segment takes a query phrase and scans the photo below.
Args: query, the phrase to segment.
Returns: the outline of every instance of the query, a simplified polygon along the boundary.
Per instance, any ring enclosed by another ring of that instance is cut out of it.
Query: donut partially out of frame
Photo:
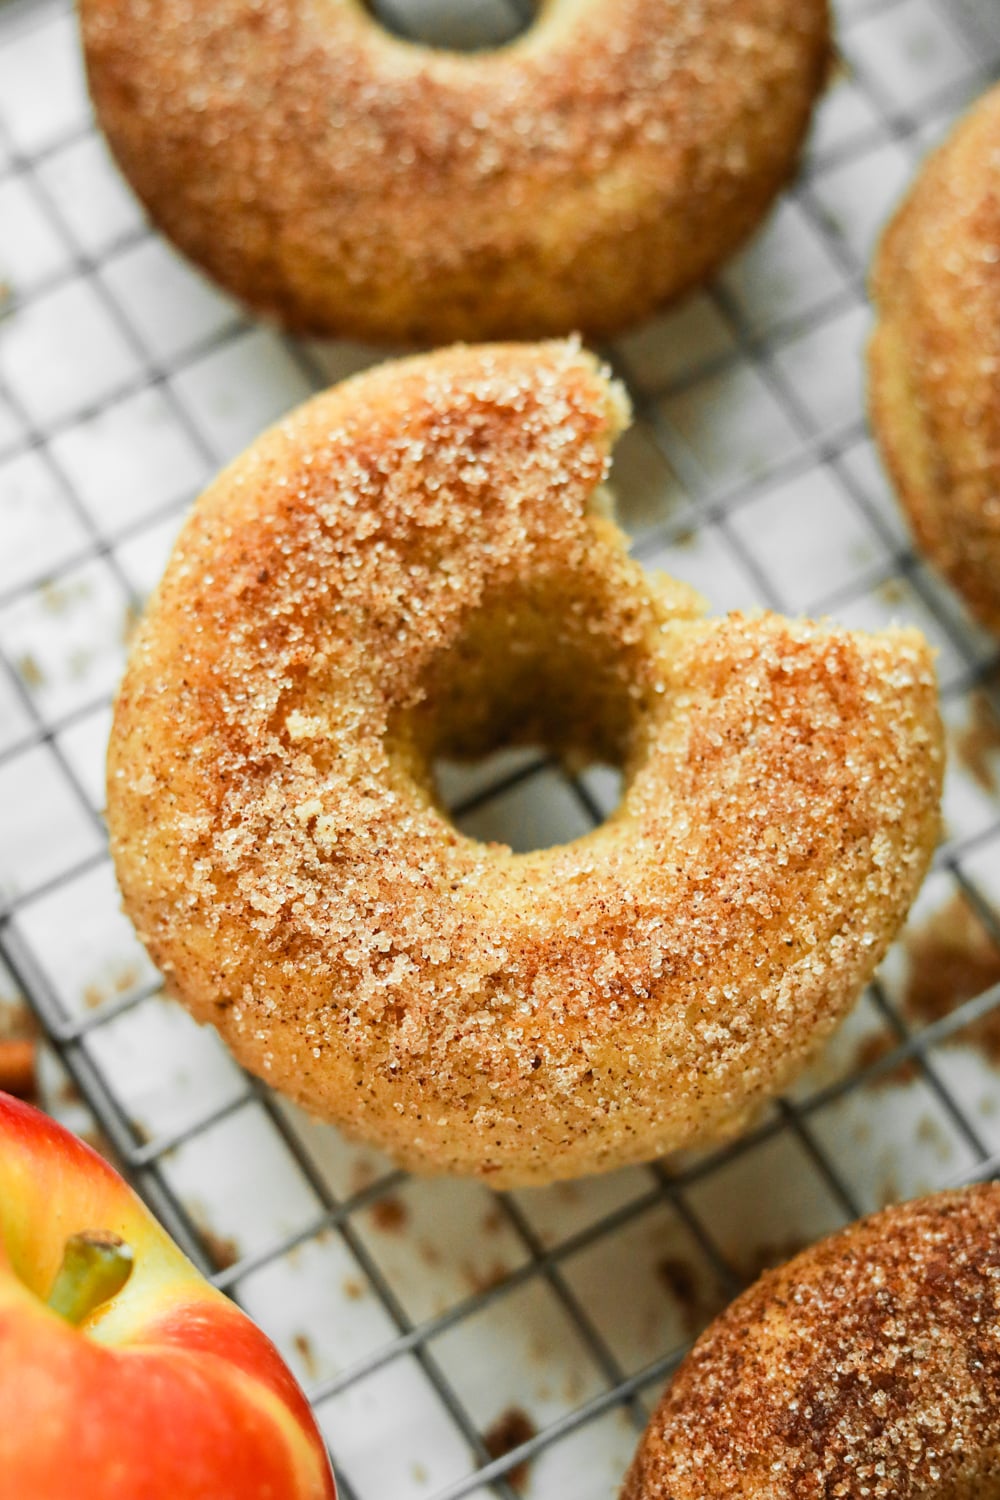
[[[991,1184],[964,1191],[947,1192],[879,1213],[825,1240],[759,1281],[709,1327],[679,1371],[647,1429],[622,1491],[622,1500],[997,1500],[1000,1485],[1000,1186]]]
[[[874,430],[919,544],[986,627],[1000,632],[1000,86],[990,91],[930,158],[884,236],[873,270],[872,291],[879,319],[870,347],[870,404]]]
[[[109,823],[125,906],[176,995],[225,1037],[240,1061],[307,1107],[423,1170],[478,1174],[501,1184],[553,1180],[640,1160],[731,1131],[800,1068],[850,1006],[899,926],[923,875],[937,834],[942,755],[933,670],[924,638],[908,630],[869,635],[766,615],[705,620],[690,589],[643,573],[594,499],[627,414],[624,395],[575,344],[462,348],[384,366],[316,397],[262,437],[198,500],[136,637],[116,710],[109,760]],[[520,742],[625,768],[623,803],[601,828],[565,846],[519,854],[463,836],[438,804],[431,762]]]
[[[613,332],[705,280],[751,233],[792,173],[827,68],[830,46],[827,0],[542,0],[534,26],[515,43],[491,53],[459,54],[416,45],[388,34],[359,0],[80,0],[89,82],[100,121],[122,169],[158,225],[195,261],[244,302],[298,330],[401,342]]]

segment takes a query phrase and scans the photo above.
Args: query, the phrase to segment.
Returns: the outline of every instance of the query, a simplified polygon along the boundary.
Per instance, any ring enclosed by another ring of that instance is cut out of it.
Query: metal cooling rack
[[[901,943],[820,1065],[746,1137],[722,1150],[568,1186],[495,1196],[475,1184],[412,1181],[382,1158],[309,1121],[236,1068],[217,1040],[160,997],[158,981],[118,909],[101,820],[103,743],[130,625],[163,564],[186,505],[217,468],[306,393],[382,357],[358,344],[298,343],[252,323],[151,233],[111,167],[88,111],[72,14],[65,0],[0,0],[0,274],[10,291],[0,330],[0,992],[27,996],[65,1069],[136,1184],[191,1257],[268,1329],[311,1396],[348,1500],[564,1499],[609,1500],[652,1404],[701,1323],[764,1263],[886,1201],[1000,1172],[1000,1074],[991,1059],[1000,985],[930,1016],[912,1011],[913,968],[934,965]],[[629,384],[638,416],[615,461],[621,511],[642,561],[696,583],[719,610],[759,603],[873,627],[897,618],[918,623],[936,644],[952,752],[945,800],[946,838],[910,924],[919,934],[929,918],[991,957],[974,971],[989,984],[1000,935],[1000,738],[990,717],[998,650],[913,554],[865,431],[860,353],[869,327],[863,280],[877,231],[927,148],[1000,70],[1000,16],[990,0],[839,0],[840,66],[821,107],[803,176],[756,241],[708,291],[604,351]],[[520,754],[441,774],[463,828],[520,844],[575,837],[614,803],[614,780],[597,771],[573,780],[537,756]],[[413,4],[394,0],[392,25],[412,25]]]

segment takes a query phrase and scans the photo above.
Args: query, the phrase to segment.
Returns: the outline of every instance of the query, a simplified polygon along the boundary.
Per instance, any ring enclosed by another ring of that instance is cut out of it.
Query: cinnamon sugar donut
[[[137,635],[117,705],[109,757],[109,823],[125,906],[173,990],[198,1018],[214,1023],[243,1063],[308,1107],[416,1168],[488,1175],[498,1184],[551,1180],[645,1158],[729,1131],[794,1074],[847,1009],[895,933],[922,877],[937,833],[942,747],[929,649],[914,631],[869,636],[768,615],[705,620],[690,589],[648,576],[627,555],[621,533],[592,506],[626,415],[625,396],[575,344],[460,348],[381,367],[315,398],[257,441],[198,501]],[[619,810],[598,830],[565,846],[522,854],[462,836],[439,805],[430,766],[435,755],[474,756],[503,743],[541,743],[562,754],[623,765],[627,787]]]
[[[875,264],[872,287],[880,318],[870,347],[871,413],[876,436],[919,543],[987,627],[1000,631],[1000,86],[986,95],[922,169],[915,185],[884,236]]]
[[[825,1240],[758,1282],[709,1327],[679,1371],[647,1429],[622,1491],[622,1500],[966,1500],[997,1500],[1000,1488],[1000,1186],[992,1185],[941,1194],[879,1213]]]
[[[97,113],[121,167],[158,225],[194,260],[246,303],[298,330],[401,342],[612,332],[703,281],[752,231],[792,172],[826,68],[830,46],[827,0],[542,0],[535,25],[513,44],[488,54],[449,53],[403,41],[386,33],[357,0],[80,0],[89,78]]]

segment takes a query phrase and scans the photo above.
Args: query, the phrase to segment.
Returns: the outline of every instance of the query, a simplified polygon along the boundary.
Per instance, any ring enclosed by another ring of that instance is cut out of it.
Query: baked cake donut
[[[929,160],[884,237],[875,263],[871,289],[880,315],[870,349],[870,407],[876,436],[919,543],[987,627],[1000,631],[1000,87],[990,91]]]
[[[490,53],[458,54],[416,45],[388,34],[359,0],[80,0],[90,85],[98,115],[120,165],[157,224],[194,260],[245,302],[297,330],[407,343],[615,330],[700,283],[751,233],[793,171],[831,50],[827,0],[542,0],[534,26],[513,44]]]
[[[266,434],[199,499],[137,634],[117,704],[109,756],[108,815],[125,906],[172,989],[200,1020],[213,1022],[243,1063],[305,1106],[417,1168],[490,1176],[497,1185],[542,1181],[610,1168],[729,1132],[798,1070],[850,1005],[895,933],[922,878],[937,832],[942,745],[931,662],[923,637],[907,630],[869,636],[768,615],[705,620],[690,589],[643,573],[596,499],[627,404],[590,356],[573,344],[461,348],[383,366],[315,398]],[[625,768],[622,806],[602,827],[569,845],[520,854],[461,835],[439,805],[430,763],[521,742]]]
[[[884,1211],[829,1238],[760,1280],[711,1325],[685,1361],[652,1418],[623,1488],[621,1500],[969,1500],[997,1500],[1000,1487],[1000,1185],[941,1194]]]

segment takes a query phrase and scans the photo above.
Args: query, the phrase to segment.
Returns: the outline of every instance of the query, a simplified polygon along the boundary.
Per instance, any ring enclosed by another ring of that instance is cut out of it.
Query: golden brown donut
[[[920,545],[988,628],[1000,631],[1000,88],[993,89],[962,122],[944,145],[932,155],[885,234],[874,267],[872,290],[880,317],[870,347],[870,406],[877,438]]]
[[[242,300],[298,330],[401,342],[612,332],[704,280],[750,234],[793,171],[830,52],[827,0],[543,0],[535,25],[513,44],[491,53],[459,54],[414,45],[387,34],[358,0],[81,0],[89,81],[100,121],[124,172],[159,226],[189,255]]]
[[[215,1024],[243,1063],[309,1108],[420,1169],[489,1175],[499,1184],[550,1180],[639,1160],[729,1131],[798,1069],[848,1008],[897,929],[924,872],[937,832],[942,750],[933,672],[923,637],[905,630],[871,636],[768,616],[706,620],[686,587],[649,578],[627,555],[621,533],[591,507],[626,415],[624,395],[575,344],[462,348],[384,366],[315,398],[265,435],[199,499],[138,633],[117,705],[109,757],[109,829],[126,908],[174,991],[197,1017]],[[625,767],[623,804],[602,828],[566,846],[520,854],[462,836],[438,805],[429,763],[436,754],[469,755],[517,741]]]
[[[1000,1486],[1000,1185],[940,1194],[876,1214],[830,1237],[756,1283],[710,1326],[681,1367],[651,1421],[625,1482],[621,1500],[998,1500]]]

